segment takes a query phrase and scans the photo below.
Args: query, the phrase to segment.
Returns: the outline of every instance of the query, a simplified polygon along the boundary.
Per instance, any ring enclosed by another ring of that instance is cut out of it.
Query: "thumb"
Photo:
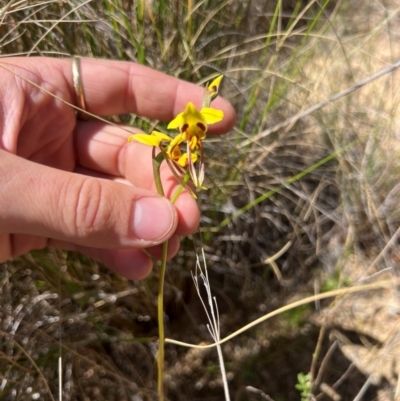
[[[118,248],[143,248],[163,242],[174,234],[177,224],[177,214],[173,205],[166,199],[152,192],[112,181],[80,175],[55,169],[28,161],[4,151],[0,151],[0,185],[2,192],[0,199],[0,234],[28,234],[66,241],[84,246],[113,249]]]

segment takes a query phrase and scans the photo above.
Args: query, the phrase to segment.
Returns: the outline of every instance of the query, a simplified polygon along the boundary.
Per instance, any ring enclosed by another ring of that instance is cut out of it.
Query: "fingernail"
[[[139,199],[133,204],[132,220],[131,224],[132,230],[132,234],[137,238],[146,241],[161,242],[172,233],[173,226],[175,225],[175,216],[172,204],[164,198],[160,197],[144,197]]]

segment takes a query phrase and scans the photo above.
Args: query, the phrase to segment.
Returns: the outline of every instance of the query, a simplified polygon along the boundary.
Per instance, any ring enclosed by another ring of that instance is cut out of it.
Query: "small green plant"
[[[351,280],[347,277],[343,277],[343,274],[340,269],[337,269],[331,276],[327,277],[325,281],[322,283],[321,287],[321,291],[324,292],[329,291],[346,286],[350,285],[351,284]]]
[[[309,374],[299,373],[297,376],[298,382],[295,386],[295,387],[300,393],[301,397],[301,401],[306,401],[310,400],[312,383],[312,379],[311,374]]]
[[[306,321],[306,318],[309,313],[310,309],[309,305],[303,305],[301,306],[293,309],[286,312],[282,313],[282,317],[291,327],[295,328],[299,328],[303,326]]]

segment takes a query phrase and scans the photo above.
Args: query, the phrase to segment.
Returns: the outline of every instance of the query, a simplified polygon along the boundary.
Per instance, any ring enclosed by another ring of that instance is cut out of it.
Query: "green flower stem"
[[[184,188],[184,185],[181,184],[177,189],[173,195],[170,200],[173,205],[177,199]],[[188,181],[190,177],[190,175],[189,171],[186,171],[185,175],[183,178],[183,182],[186,184]]]
[[[160,172],[160,168],[163,160],[164,160],[164,155],[161,151],[156,157],[155,152],[156,147],[153,147],[153,154],[152,152],[153,160],[153,171],[155,183],[158,194],[165,196],[161,180]]]
[[[165,352],[164,348],[165,344],[164,316],[163,297],[166,266],[168,246],[168,241],[165,241],[162,245],[162,250],[161,263],[159,275],[159,282],[157,302],[158,310],[157,317],[158,315],[159,340],[157,358],[157,388],[159,401],[164,401],[164,384],[163,380],[164,366],[164,358]],[[155,148],[153,148],[153,170],[154,178],[158,194],[164,196],[164,192],[160,174],[160,169],[164,156],[162,152],[155,156]]]
[[[157,303],[158,307],[158,316],[159,336],[159,340],[157,358],[158,362],[157,366],[158,370],[157,385],[158,391],[159,401],[164,401],[164,384],[163,380],[164,372],[165,346],[164,316],[163,298],[164,290],[164,286],[166,266],[168,246],[168,241],[165,241],[162,245],[162,250],[161,263],[159,275],[159,282]]]
[[[168,241],[165,241],[162,245],[161,266],[160,264],[158,294],[157,299],[158,313],[157,313],[159,332],[159,340],[157,358],[157,388],[159,401],[164,401],[164,384],[163,380],[164,372],[165,346],[164,312],[163,300],[165,276],[167,259]],[[158,194],[164,196],[164,192],[160,174],[160,168],[164,158],[163,153],[159,153],[156,157],[155,152],[155,148],[153,148],[153,168],[154,178]],[[184,187],[181,184],[171,198],[171,203],[174,203],[180,194]],[[186,183],[191,175],[187,172],[183,180]]]

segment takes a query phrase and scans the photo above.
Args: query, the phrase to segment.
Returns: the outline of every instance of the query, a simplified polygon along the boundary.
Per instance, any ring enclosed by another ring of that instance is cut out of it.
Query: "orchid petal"
[[[184,139],[182,134],[178,134],[171,142],[168,146],[167,153],[172,151],[175,147],[181,144],[184,140]]]
[[[188,166],[188,154],[186,153],[184,153],[179,159],[177,162],[181,167],[185,167]],[[193,153],[191,155],[192,162],[195,163],[197,160],[197,154]]]
[[[210,107],[206,107],[201,110],[201,114],[208,125],[209,124],[213,124],[223,120],[224,114],[222,110],[218,110]]]
[[[201,149],[201,153],[200,157],[199,170],[198,179],[199,183],[199,187],[202,188],[202,184],[204,180],[205,176],[204,158],[204,151],[202,147]]]
[[[194,187],[198,187],[198,180],[196,170],[192,159],[192,155],[189,144],[187,147],[188,164],[190,176],[191,176],[193,184],[196,186]]]
[[[193,103],[189,102],[186,107],[184,111],[178,115],[175,119],[170,122],[167,127],[168,129],[179,128],[182,132],[182,128],[186,123],[189,127],[192,126],[196,126],[197,123],[206,124],[206,121],[202,113],[197,110]]]
[[[160,139],[162,141],[172,142],[172,138],[165,134],[161,132],[157,131],[153,131],[152,130],[151,135],[156,137]]]
[[[167,129],[173,129],[178,128],[178,127],[183,125],[184,124],[184,120],[182,116],[183,114],[184,113],[180,113],[168,124]]]
[[[206,89],[211,95],[211,100],[215,99],[217,97],[219,89],[219,87],[223,77],[223,75],[219,75],[208,85]]]
[[[167,154],[169,159],[176,161],[181,157],[180,145],[184,140],[183,135],[179,133],[172,141],[168,146],[166,150],[166,154]]]
[[[131,135],[128,139],[129,143],[133,140],[146,145],[155,147],[160,145],[162,141],[162,139],[161,139],[156,136],[154,136],[146,134],[134,134],[136,135]]]

